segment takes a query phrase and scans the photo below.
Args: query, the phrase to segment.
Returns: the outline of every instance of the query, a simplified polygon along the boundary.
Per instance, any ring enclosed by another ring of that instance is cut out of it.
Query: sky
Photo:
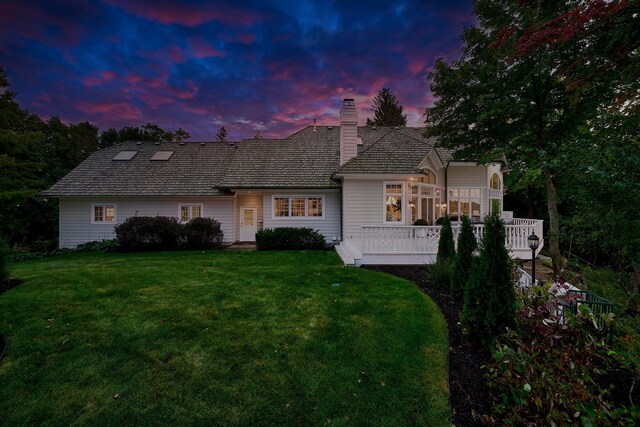
[[[304,1],[300,0],[226,1],[100,0],[44,1],[0,0],[0,65],[5,69],[20,106],[45,118],[57,115],[65,122],[89,121],[103,130],[155,122],[167,131],[181,127],[191,133],[191,140],[210,141],[222,125],[228,130],[230,139],[251,138],[258,130],[264,137],[279,138],[314,123],[332,125],[338,124],[342,98],[356,98],[361,123],[372,117],[371,100],[382,87],[389,87],[396,93],[408,116],[408,126],[422,126],[424,109],[433,103],[426,77],[438,56],[450,60],[459,58],[463,28],[474,23],[471,0],[417,1]]]

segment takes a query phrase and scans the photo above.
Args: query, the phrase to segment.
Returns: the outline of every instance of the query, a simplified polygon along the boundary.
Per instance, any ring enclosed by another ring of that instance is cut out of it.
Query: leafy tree
[[[367,126],[407,126],[406,114],[403,114],[403,109],[393,91],[388,88],[384,88],[373,98],[372,108],[374,112],[374,116],[373,120],[367,118]]]
[[[463,302],[464,290],[470,274],[473,260],[473,254],[477,247],[477,243],[471,222],[467,216],[462,216],[462,223],[458,239],[458,248],[453,260],[452,276],[451,283],[451,296],[457,301]]]
[[[452,227],[451,222],[448,216],[443,216],[438,248],[437,258],[436,262],[451,262],[455,255],[455,246]]]
[[[122,141],[120,141],[119,132],[113,128],[101,132],[99,138],[99,149],[106,148],[117,144]]]
[[[487,346],[492,344],[497,336],[505,332],[505,328],[511,328],[515,326],[516,305],[515,286],[512,275],[512,261],[505,246],[505,228],[497,212],[485,218],[485,229],[480,250],[480,256],[475,266],[472,270],[464,290],[464,306],[461,321],[467,336],[472,341]]]
[[[188,141],[190,138],[190,134],[182,128],[179,128],[175,131],[174,136],[174,141],[180,143]]]
[[[216,141],[221,142],[226,142],[227,140],[227,131],[225,127],[223,125],[218,131],[216,135]]]
[[[432,92],[440,99],[426,112],[429,135],[438,137],[441,144],[450,148],[461,147],[458,157],[485,162],[504,154],[513,162],[521,162],[523,169],[539,171],[538,175],[546,188],[550,228],[548,240],[556,274],[560,274],[565,264],[560,249],[560,217],[558,205],[558,182],[565,170],[559,158],[562,146],[575,140],[578,129],[596,114],[599,107],[616,97],[616,85],[607,84],[605,79],[593,80],[576,90],[568,90],[567,81],[558,71],[568,69],[568,61],[585,55],[584,46],[579,42],[553,43],[546,40],[537,47],[522,50],[519,40],[539,27],[579,6],[578,1],[556,2],[536,2],[477,0],[474,4],[479,27],[465,29],[462,36],[464,45],[461,59],[448,64],[440,58],[430,76]]]

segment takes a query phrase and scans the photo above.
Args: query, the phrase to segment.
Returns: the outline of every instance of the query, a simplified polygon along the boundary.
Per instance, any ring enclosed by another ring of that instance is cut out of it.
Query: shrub
[[[451,223],[448,216],[444,216],[442,222],[442,226],[439,240],[437,258],[437,262],[441,262],[446,259],[450,263],[455,254],[455,247],[452,228]]]
[[[467,216],[462,216],[462,224],[458,240],[458,248],[453,260],[451,284],[451,295],[456,301],[463,302],[464,288],[471,272],[473,254],[477,247],[477,243],[471,222]]]
[[[477,265],[472,268],[471,273],[464,290],[464,307],[461,321],[467,336],[471,341],[487,346],[492,345],[496,337],[505,332],[505,328],[513,328],[515,324],[516,301],[515,294],[515,285],[512,273],[512,261],[505,246],[505,230],[504,225],[497,214],[493,214],[485,219],[485,229]]]
[[[183,230],[185,238],[185,247],[189,249],[201,249],[216,248],[221,246],[223,241],[224,236],[220,222],[210,218],[195,218],[184,225]]]
[[[298,249],[324,249],[326,246],[325,238],[318,232],[310,228],[302,228],[284,227],[282,228],[268,229],[260,230],[256,235],[256,245],[259,250]]]
[[[488,368],[488,379],[494,402],[491,416],[486,416],[484,421],[488,424],[513,425],[564,425],[573,423],[583,425],[637,425],[639,420],[637,408],[626,409],[630,394],[628,387],[634,383],[620,384],[619,377],[626,375],[632,380],[633,372],[629,370],[629,364],[620,359],[606,345],[606,331],[598,331],[594,326],[592,313],[585,307],[576,315],[563,320],[560,304],[556,297],[548,294],[548,287],[535,286],[524,290],[522,294],[522,307],[518,314],[518,321],[521,333],[510,331],[500,339],[493,354],[494,362]],[[611,385],[624,388],[620,390],[623,402],[618,402],[617,409],[609,390]]]
[[[7,266],[9,254],[7,246],[5,240],[0,238],[0,283],[7,279],[8,275]]]
[[[413,225],[418,226],[428,226],[429,224],[427,220],[423,219],[417,219],[414,223]]]
[[[450,260],[446,259],[440,259],[442,260],[437,260],[435,264],[429,266],[427,270],[427,275],[431,283],[445,289],[449,289],[451,285],[452,268],[452,264]]]
[[[181,226],[175,218],[159,217],[130,217],[121,224],[115,227],[115,232],[117,237],[119,248],[126,251],[167,250],[175,249],[179,246]]]
[[[109,251],[114,250],[118,248],[118,239],[110,239],[112,240],[93,241],[80,244],[76,247],[76,251]]]

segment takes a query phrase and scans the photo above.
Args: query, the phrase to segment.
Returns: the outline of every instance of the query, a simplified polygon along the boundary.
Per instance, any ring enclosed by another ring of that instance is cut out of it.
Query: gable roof
[[[358,127],[358,136],[362,141],[358,155],[340,167],[340,126],[308,126],[283,139],[244,140],[236,143],[160,143],[130,141],[95,152],[56,184],[40,194],[47,196],[210,196],[223,194],[228,190],[246,188],[339,188],[342,184],[332,177],[337,173],[362,173],[415,174],[422,160],[434,149],[434,140],[422,138],[425,128]],[[129,160],[113,160],[121,151],[137,151]],[[436,148],[436,152],[444,163],[451,157],[452,151]],[[174,151],[166,160],[152,160],[153,155],[159,152]]]
[[[164,143],[157,145],[152,142],[139,143],[130,141],[97,151],[50,188],[40,194],[47,196],[188,196],[217,195],[221,192],[213,187],[220,180],[226,171],[235,151],[234,147],[225,143],[208,143],[203,146],[197,143],[189,143],[182,145],[175,143]],[[150,160],[157,151],[175,151],[167,161]],[[138,151],[130,160],[112,160],[122,151]]]

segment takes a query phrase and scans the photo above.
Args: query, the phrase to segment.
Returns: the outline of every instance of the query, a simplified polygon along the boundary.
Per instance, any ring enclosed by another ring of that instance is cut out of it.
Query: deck
[[[440,234],[441,226],[406,226],[384,225],[362,225],[361,230],[361,235],[359,239],[344,240],[335,248],[345,264],[358,266],[368,264],[431,264],[435,262]],[[544,244],[543,235],[543,220],[513,218],[506,220],[505,229],[505,244],[514,259],[531,259],[531,250],[528,246],[527,237],[533,233],[541,238],[540,245],[537,250],[536,255],[540,252]],[[474,224],[474,233],[479,241],[484,233],[484,224]],[[452,226],[456,243],[460,230],[460,224]]]

